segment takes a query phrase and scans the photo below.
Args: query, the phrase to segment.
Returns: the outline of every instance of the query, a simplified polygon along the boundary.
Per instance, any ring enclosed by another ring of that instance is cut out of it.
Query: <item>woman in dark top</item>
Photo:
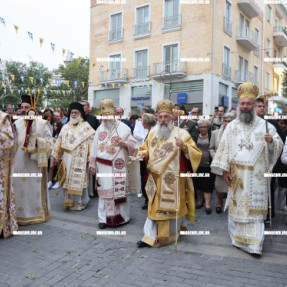
[[[210,131],[210,124],[208,120],[203,119],[198,121],[199,132],[200,132],[197,142],[197,146],[202,152],[202,156],[200,164],[197,173],[202,173],[207,177],[194,177],[193,180],[198,200],[196,207],[198,209],[203,207],[205,200],[205,210],[207,214],[212,214],[210,203],[212,195],[213,189],[213,178],[210,167],[211,161],[211,157],[209,152],[210,136],[209,129]]]

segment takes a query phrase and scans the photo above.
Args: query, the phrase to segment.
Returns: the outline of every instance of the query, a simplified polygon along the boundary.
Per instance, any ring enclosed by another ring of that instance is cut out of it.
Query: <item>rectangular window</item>
[[[258,67],[256,66],[254,66],[254,83],[257,84],[258,82]]]
[[[149,7],[148,5],[146,6],[137,8],[136,11],[136,23],[135,27],[134,36],[136,36],[150,33],[150,26],[151,28],[150,22]]]
[[[226,0],[225,11],[225,16],[227,20],[231,21],[232,19],[232,7],[231,3],[227,0]]]
[[[144,78],[148,76],[148,54],[147,50],[143,50],[141,51],[137,51],[135,56],[136,64],[135,74],[136,78]]]
[[[170,17],[177,16],[179,13],[179,0],[165,0],[165,17]]]
[[[265,88],[270,90],[270,73],[266,72],[265,84]]]
[[[167,29],[171,29],[182,26],[181,25],[181,18],[179,12],[180,12],[179,5],[179,0],[165,0],[164,5],[164,13],[163,26],[163,30]]]
[[[259,41],[260,37],[259,39],[260,35],[259,36],[259,31],[256,27],[255,30],[255,40],[258,45],[259,43]]]
[[[271,6],[268,5],[267,10],[267,20],[271,25],[272,23],[272,10]]]
[[[111,62],[110,60],[110,65],[109,78],[110,80],[114,80],[120,78],[121,72],[121,54],[117,55],[110,56]]]
[[[224,47],[224,64],[229,67],[230,67],[230,49],[226,47]]]
[[[169,72],[173,72],[177,71],[179,67],[178,50],[178,46],[177,44],[175,45],[165,46],[164,49],[164,66],[165,70]]]
[[[113,41],[120,40],[123,38],[123,34],[122,19],[122,13],[117,13],[119,14],[112,15],[110,19],[111,22],[110,25],[109,41]]]
[[[266,47],[266,54],[271,57],[272,51],[271,43],[270,39],[267,38]]]

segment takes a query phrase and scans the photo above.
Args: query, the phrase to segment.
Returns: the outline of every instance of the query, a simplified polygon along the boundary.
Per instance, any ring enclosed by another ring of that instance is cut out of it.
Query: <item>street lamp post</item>
[[[164,84],[165,76],[163,76],[167,73],[170,75],[168,75],[169,77],[169,100],[171,100],[171,89],[172,79],[171,75],[172,76],[170,71],[165,70],[161,72],[160,76]]]

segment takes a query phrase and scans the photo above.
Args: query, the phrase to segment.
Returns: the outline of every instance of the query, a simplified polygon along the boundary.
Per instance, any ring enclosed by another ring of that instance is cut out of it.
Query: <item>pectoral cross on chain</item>
[[[241,139],[241,143],[237,145],[239,146],[241,151],[242,151],[243,147],[246,146],[244,139]]]

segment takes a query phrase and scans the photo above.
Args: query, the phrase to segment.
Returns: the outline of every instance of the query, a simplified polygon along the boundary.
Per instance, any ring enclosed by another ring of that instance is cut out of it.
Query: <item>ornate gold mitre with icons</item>
[[[185,114],[186,113],[182,110],[174,108],[173,111],[173,115],[177,117]]]
[[[163,112],[173,114],[174,104],[169,100],[162,100],[158,102],[156,110],[156,113],[159,114]]]
[[[240,100],[243,99],[248,98],[252,98],[250,99],[256,100],[257,96],[258,96],[259,90],[258,86],[253,83],[252,83],[248,81],[244,83],[239,86],[237,92],[238,90],[238,96]]]
[[[105,114],[112,115],[114,114],[114,101],[111,99],[105,99],[100,101],[99,106],[101,110],[101,114]]]
[[[257,97],[263,99],[265,103],[268,101],[268,98],[273,97],[273,93],[266,92],[262,95],[261,95]]]

